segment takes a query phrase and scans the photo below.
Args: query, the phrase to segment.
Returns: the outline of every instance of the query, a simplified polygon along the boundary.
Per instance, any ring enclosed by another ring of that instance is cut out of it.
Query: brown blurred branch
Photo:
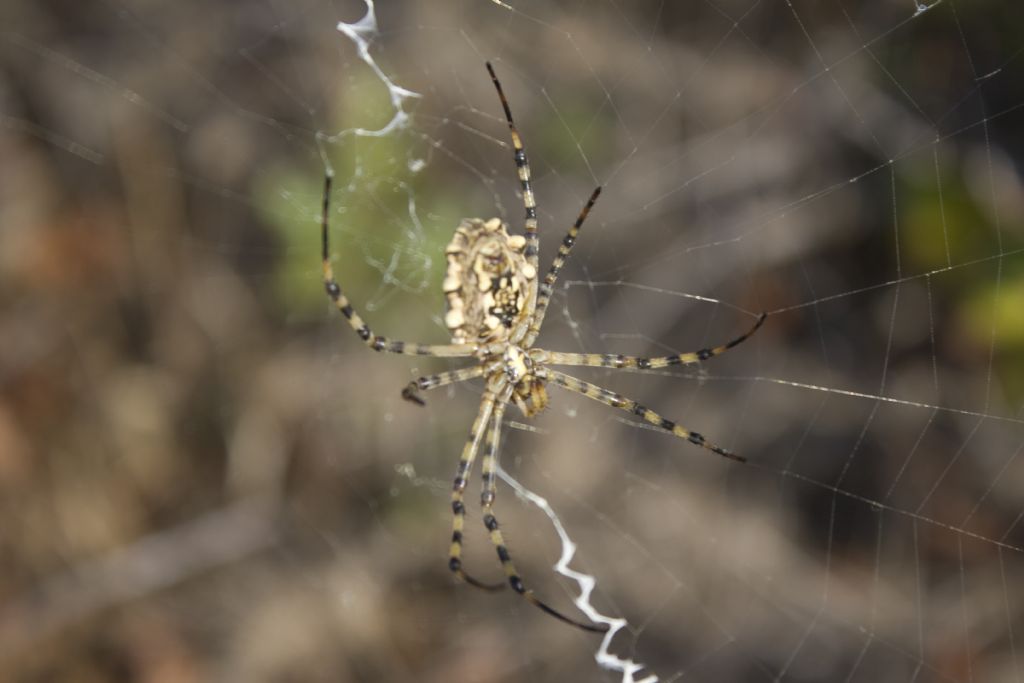
[[[267,548],[275,543],[279,532],[274,522],[276,508],[270,499],[247,499],[181,526],[144,537],[133,545],[113,551],[107,555],[72,568],[66,573],[46,579],[34,590],[0,608],[0,657],[9,657],[33,642],[115,605],[162,589],[214,568],[237,561]]]

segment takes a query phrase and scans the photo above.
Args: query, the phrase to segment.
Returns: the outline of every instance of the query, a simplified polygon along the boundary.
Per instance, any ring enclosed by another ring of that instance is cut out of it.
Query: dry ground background
[[[631,622],[612,649],[644,662],[665,681],[1019,681],[1024,679],[1024,457],[1024,11],[1016,0],[944,1],[918,13],[910,0],[718,0],[674,2],[380,2],[369,52],[385,77],[422,96],[404,101],[411,118],[383,137],[357,134],[385,126],[395,114],[380,78],[334,24],[359,20],[364,4],[323,0],[14,2],[0,8],[0,672],[2,681],[617,681],[592,662],[597,639],[555,622],[508,594],[489,596],[454,583],[446,569],[449,481],[479,395],[478,385],[436,392],[425,411],[401,401],[398,390],[414,377],[452,364],[370,354],[328,306],[319,279],[316,213],[325,165],[336,169],[332,238],[339,277],[376,329],[400,338],[440,342],[442,250],[460,216],[522,215],[505,129],[482,62],[495,61],[532,158],[547,256],[595,183],[607,186],[572,259],[541,340],[549,348],[652,354],[688,350],[731,337],[763,309],[773,313],[755,339],[698,370],[649,375],[577,372],[635,397],[751,458],[745,467],[718,460],[559,391],[545,416],[508,430],[503,462],[510,474],[549,499],[579,545],[577,566],[597,576],[596,605]],[[517,561],[536,590],[568,612],[575,589],[549,570],[560,549],[548,521],[503,485],[498,506]],[[470,535],[469,560],[483,576],[498,576],[483,533]]]

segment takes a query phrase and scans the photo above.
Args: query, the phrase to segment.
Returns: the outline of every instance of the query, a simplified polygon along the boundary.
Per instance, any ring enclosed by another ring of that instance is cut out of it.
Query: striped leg
[[[607,624],[595,625],[576,621],[551,607],[536,597],[532,590],[526,588],[514,564],[503,538],[498,521],[493,513],[493,507],[496,495],[496,478],[497,460],[503,417],[510,393],[508,389],[499,400],[495,408],[486,446],[482,465],[483,487],[481,495],[481,504],[484,522],[510,585],[515,592],[522,596],[529,602],[555,618],[584,630],[602,633],[608,630]]]
[[[542,370],[544,377],[564,388],[605,404],[631,413],[640,417],[645,421],[678,437],[730,459],[746,463],[746,458],[705,440],[701,434],[683,428],[642,405],[617,393],[596,385],[550,369]]]
[[[487,61],[486,66],[501,102],[511,135],[514,151],[514,157],[518,175],[521,185],[525,210],[525,237],[526,241],[525,254],[528,263],[533,266],[536,272],[538,265],[539,241],[538,243],[536,205],[530,181],[531,174],[528,160],[519,134],[513,120],[509,105],[491,64]]]
[[[721,354],[746,340],[760,328],[767,316],[763,312],[752,327],[742,335],[722,345],[691,352],[669,356],[648,358],[628,356],[617,354],[591,354],[542,351],[536,352],[537,360],[556,365],[604,367],[617,369],[622,368],[631,368],[645,370],[662,368],[667,366],[691,364],[706,360]]]
[[[374,334],[353,308],[335,279],[329,258],[329,240],[328,231],[329,199],[332,181],[332,175],[326,174],[325,179],[321,221],[322,241],[322,264],[324,285],[328,295],[348,321],[351,327],[365,344],[375,351],[401,354],[446,357],[468,357],[474,354],[476,348],[473,344],[427,345],[393,340]]]
[[[473,586],[487,590],[499,590],[504,587],[504,583],[492,584],[485,584],[468,575],[463,569],[461,559],[465,518],[464,492],[467,484],[467,478],[492,415],[495,404],[495,395],[489,388],[484,395],[477,416],[472,425],[469,436],[461,455],[454,480],[451,498],[452,502],[453,522],[449,561],[449,568],[455,575]]]
[[[525,347],[531,347],[539,332],[559,273],[577,239],[581,227],[601,192],[602,188],[598,185],[595,189],[560,245],[551,267],[539,288],[537,303],[529,327],[529,331],[524,342]]]
[[[422,406],[426,405],[424,400],[417,393],[421,391],[425,391],[479,377],[493,372],[500,366],[498,362],[487,365],[482,365],[420,377],[408,384],[402,391],[402,398]]]

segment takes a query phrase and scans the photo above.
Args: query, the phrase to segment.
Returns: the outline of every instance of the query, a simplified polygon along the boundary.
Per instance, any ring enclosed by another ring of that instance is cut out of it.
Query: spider
[[[485,378],[485,390],[457,467],[451,495],[453,522],[448,567],[460,579],[483,590],[500,590],[505,583],[489,584],[477,580],[463,569],[462,552],[465,517],[464,493],[470,471],[483,443],[481,510],[484,522],[511,589],[540,609],[562,621],[588,631],[605,632],[608,626],[580,622],[556,610],[527,589],[510,555],[494,511],[498,446],[507,405],[512,401],[528,419],[544,410],[549,401],[546,384],[550,383],[634,415],[660,429],[724,457],[743,463],[746,459],[707,440],[701,434],[678,425],[637,402],[612,391],[555,370],[552,365],[647,370],[701,362],[733,348],[751,336],[766,320],[763,312],[748,331],[723,345],[670,356],[643,358],[623,355],[555,352],[535,347],[559,272],[570,254],[582,225],[601,192],[600,185],[594,190],[560,245],[544,280],[538,280],[538,223],[529,163],[508,103],[491,63],[485,63],[497,93],[509,128],[525,212],[525,235],[509,234],[507,224],[498,218],[462,220],[445,252],[447,267],[443,288],[446,301],[445,326],[451,331],[451,344],[431,345],[393,340],[374,333],[353,308],[335,278],[329,258],[328,217],[332,175],[325,175],[321,222],[323,278],[327,294],[361,340],[374,351],[409,355],[475,359],[473,366],[418,378],[403,388],[402,398],[420,405],[426,405],[418,393],[475,378]]]

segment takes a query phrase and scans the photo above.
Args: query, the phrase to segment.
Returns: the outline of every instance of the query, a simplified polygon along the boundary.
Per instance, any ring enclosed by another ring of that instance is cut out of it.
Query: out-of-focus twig
[[[0,608],[0,658],[7,658],[37,640],[114,605],[164,588],[216,567],[243,559],[274,544],[278,535],[274,501],[267,499],[247,499],[175,528],[147,536],[130,546],[113,551],[107,555],[71,568],[68,572],[46,579],[34,589]]]

